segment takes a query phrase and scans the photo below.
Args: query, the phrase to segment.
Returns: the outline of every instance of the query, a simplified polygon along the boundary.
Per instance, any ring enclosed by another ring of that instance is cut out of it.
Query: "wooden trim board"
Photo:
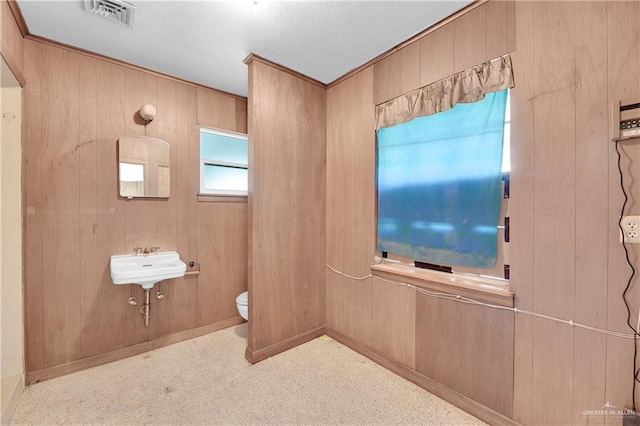
[[[319,337],[325,334],[325,327],[323,326],[293,337],[256,351],[252,351],[249,347],[246,348],[245,357],[252,365],[268,358],[269,357],[293,348],[307,342]]]
[[[19,6],[15,0],[7,0],[7,3],[14,17],[14,19],[23,37],[25,37],[29,34],[29,30],[23,15]]]
[[[36,383],[107,363],[135,355],[194,338],[243,323],[245,321],[239,316],[233,318],[210,324],[181,332],[176,333],[153,340],[94,356],[28,373],[26,379],[27,385]]]
[[[440,398],[487,423],[493,425],[520,425],[517,422],[495,411],[488,408],[469,398],[456,392],[441,384],[389,358],[372,348],[356,341],[329,327],[325,327],[325,331],[328,336],[394,373],[408,380]]]
[[[246,57],[243,62],[247,65],[253,61],[257,61],[272,67],[301,79],[322,88],[327,89],[327,84],[312,78],[303,74],[292,69],[261,57],[253,53]]]
[[[26,85],[26,80],[24,76],[20,71],[19,68],[13,58],[7,53],[8,51],[4,44],[0,47],[0,54],[22,88]]]

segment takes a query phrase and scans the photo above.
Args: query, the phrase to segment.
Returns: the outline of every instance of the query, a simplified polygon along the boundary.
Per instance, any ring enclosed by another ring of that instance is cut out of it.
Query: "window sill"
[[[458,295],[481,302],[508,307],[514,307],[514,293],[509,290],[507,281],[485,277],[456,273],[451,274],[442,272],[422,269],[400,263],[391,263],[385,260],[382,264],[371,265],[372,275],[376,277],[405,282],[424,289],[441,292],[453,295]]]
[[[234,195],[212,194],[208,194],[198,193],[197,200],[199,202],[207,202],[230,203],[247,203],[248,195]]]

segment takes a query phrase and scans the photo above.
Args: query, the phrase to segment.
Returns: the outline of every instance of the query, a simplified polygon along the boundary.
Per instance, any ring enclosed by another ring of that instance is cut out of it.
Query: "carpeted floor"
[[[483,424],[482,422],[374,363],[328,337],[324,336],[252,366],[244,358],[247,323],[225,330],[31,386],[26,389],[13,416],[11,424],[269,424],[433,424],[444,425]]]

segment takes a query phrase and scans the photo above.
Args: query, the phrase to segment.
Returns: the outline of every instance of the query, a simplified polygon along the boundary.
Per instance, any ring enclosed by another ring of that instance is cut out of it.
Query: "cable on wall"
[[[633,372],[632,403],[632,410],[636,412],[636,384],[640,381],[638,376],[640,372],[637,366],[638,342],[638,328],[640,328],[640,314],[638,320],[638,324],[635,328],[631,323],[631,311],[627,296],[629,290],[636,272],[629,256],[629,251],[624,240],[624,231],[622,227],[622,222],[628,201],[628,195],[625,188],[624,181],[624,175],[621,164],[621,154],[619,145],[619,141],[615,140],[615,146],[617,157],[617,164],[620,180],[620,186],[623,193],[624,199],[621,209],[618,225],[622,236],[626,262],[632,271],[628,279],[627,284],[622,294],[622,296],[627,312],[627,324],[634,333],[633,337],[634,341]]]
[[[378,276],[374,277],[380,280],[398,286],[408,287],[422,294],[432,297],[454,301],[460,303],[476,305],[496,309],[511,311],[515,313],[545,319],[575,327],[611,336],[628,339],[635,339],[638,334],[627,334],[595,327],[569,320],[559,318],[513,307],[502,306],[483,302],[463,296],[459,294],[436,292],[405,282],[385,278]],[[327,268],[339,275],[356,280],[363,280],[374,276],[371,274],[360,276],[353,276],[342,272],[334,268],[330,265],[326,264]]]

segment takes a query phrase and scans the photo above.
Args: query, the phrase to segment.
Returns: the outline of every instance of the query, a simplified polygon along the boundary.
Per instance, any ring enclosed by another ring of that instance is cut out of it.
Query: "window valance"
[[[409,121],[417,117],[430,115],[450,109],[457,103],[466,103],[475,102],[483,99],[485,94],[513,87],[514,81],[510,54],[500,57],[468,69],[388,101],[376,106],[376,129],[382,128]]]

